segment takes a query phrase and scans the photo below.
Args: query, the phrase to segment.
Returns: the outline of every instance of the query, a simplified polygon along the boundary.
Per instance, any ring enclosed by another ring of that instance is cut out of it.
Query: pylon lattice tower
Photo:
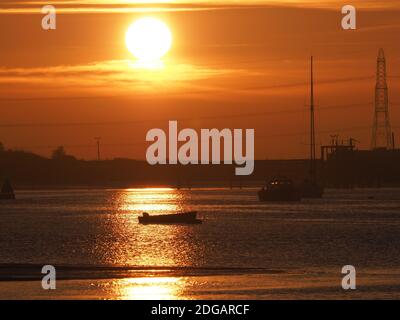
[[[377,79],[375,91],[375,107],[373,128],[372,141],[372,149],[383,148],[388,149],[392,148],[392,136],[388,108],[388,90],[386,78],[386,61],[383,49],[380,49],[377,60]]]

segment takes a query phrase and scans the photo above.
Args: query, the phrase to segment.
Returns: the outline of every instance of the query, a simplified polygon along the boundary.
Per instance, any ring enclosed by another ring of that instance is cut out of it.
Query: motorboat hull
[[[140,224],[201,224],[202,220],[196,218],[197,213],[195,212],[188,212],[184,213],[174,214],[158,215],[154,215],[152,216],[148,215],[140,216],[138,219]]]

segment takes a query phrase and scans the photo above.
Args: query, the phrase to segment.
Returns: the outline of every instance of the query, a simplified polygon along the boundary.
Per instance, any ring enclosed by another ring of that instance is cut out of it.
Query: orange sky
[[[4,1],[0,6],[0,35],[2,40],[0,54],[0,139],[8,148],[22,148],[48,156],[53,146],[65,145],[68,152],[80,158],[96,158],[95,137],[102,136],[102,153],[104,158],[123,157],[145,159],[145,135],[149,129],[157,127],[166,128],[169,120],[178,120],[181,127],[206,128],[254,128],[256,132],[256,159],[303,157],[307,155],[309,56],[315,55],[315,65],[318,143],[328,143],[330,134],[339,133],[342,138],[353,137],[360,141],[360,147],[369,148],[371,138],[377,49],[384,47],[387,59],[391,122],[398,141],[400,141],[400,93],[400,47],[398,39],[400,24],[400,2],[382,1],[359,1],[358,28],[355,32],[341,30],[341,4],[348,1],[317,1],[325,8],[316,8],[312,1],[241,1],[192,1],[190,6],[178,0],[174,5],[156,5],[164,9],[153,12],[143,12],[144,5],[126,5],[136,1],[52,1],[60,11],[56,31],[42,31],[41,20],[40,6],[29,1]],[[144,70],[136,68],[132,56],[125,47],[124,34],[131,22],[142,16],[158,16],[170,26],[174,39],[173,48],[164,60],[165,68],[161,70]]]

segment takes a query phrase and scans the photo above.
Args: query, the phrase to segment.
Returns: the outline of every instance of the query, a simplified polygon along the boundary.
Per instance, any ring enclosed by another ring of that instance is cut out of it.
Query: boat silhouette
[[[191,211],[193,212],[186,212],[174,214],[156,215],[150,216],[148,213],[144,212],[142,216],[138,217],[139,223],[142,224],[201,224],[203,220],[197,219],[197,212]]]
[[[258,196],[260,201],[275,201],[279,202],[296,201],[301,201],[301,196],[299,190],[294,185],[293,181],[283,176],[281,176],[271,180],[258,192]]]
[[[3,184],[0,194],[0,200],[11,200],[15,199],[15,196],[14,191],[8,179],[6,179]]]

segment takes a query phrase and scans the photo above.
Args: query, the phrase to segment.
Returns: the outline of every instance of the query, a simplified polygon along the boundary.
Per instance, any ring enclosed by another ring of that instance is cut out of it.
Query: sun
[[[126,33],[125,40],[128,50],[140,61],[149,62],[156,61],[163,57],[170,49],[172,45],[172,35],[170,29],[165,23],[158,19],[149,17],[145,17],[137,20],[131,24]]]

